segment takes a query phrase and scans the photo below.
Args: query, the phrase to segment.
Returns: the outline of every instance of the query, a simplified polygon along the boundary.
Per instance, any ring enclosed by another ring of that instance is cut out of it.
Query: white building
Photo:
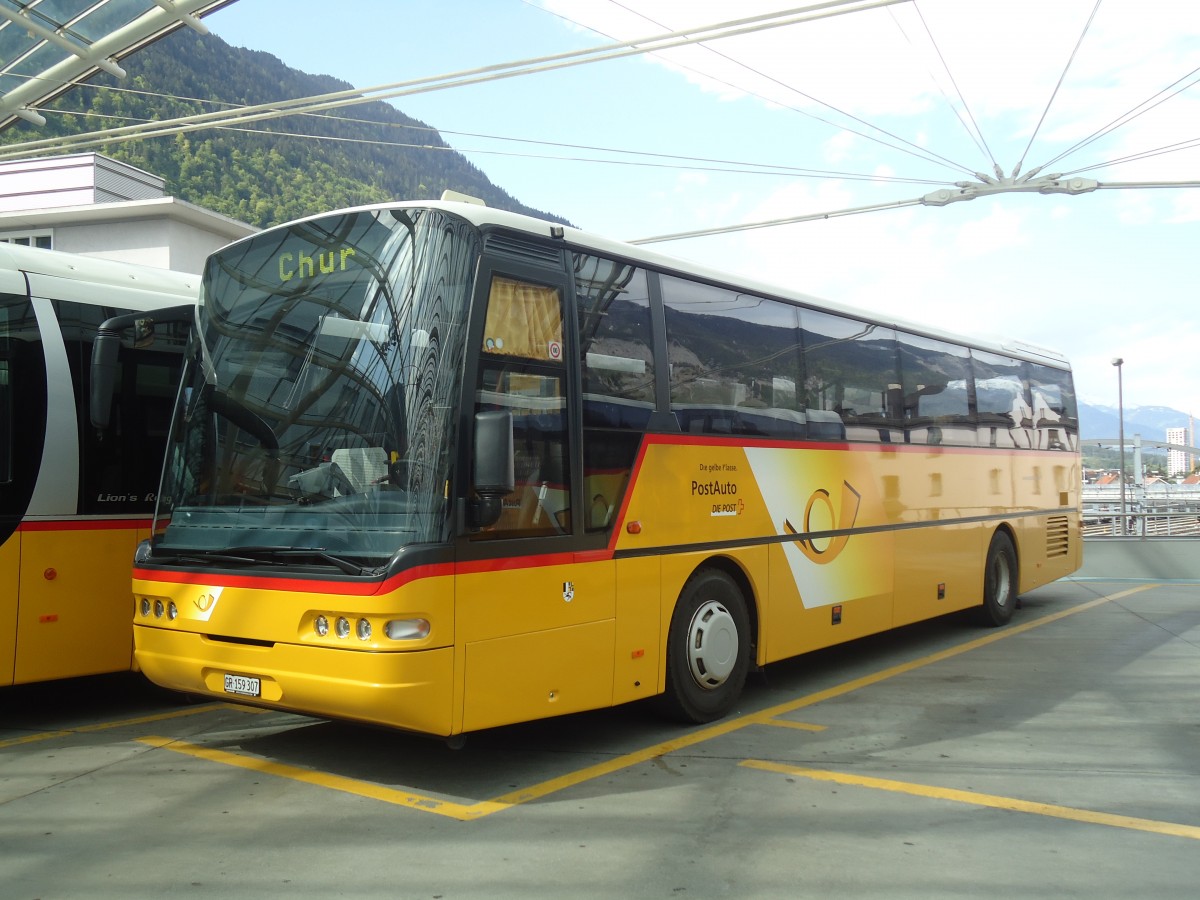
[[[253,226],[165,195],[165,179],[99,154],[89,153],[0,162],[0,240],[190,273],[199,274],[208,255],[228,243],[258,231]]]
[[[1192,467],[1192,456],[1184,450],[1168,449],[1167,472],[1169,477],[1190,474]],[[1166,429],[1166,443],[1187,446],[1194,446],[1188,427],[1178,427]]]

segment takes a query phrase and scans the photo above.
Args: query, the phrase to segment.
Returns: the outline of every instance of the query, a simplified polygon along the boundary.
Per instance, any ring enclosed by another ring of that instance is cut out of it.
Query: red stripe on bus
[[[134,568],[133,577],[140,580],[184,584],[297,592],[367,596],[389,593],[415,581],[431,578],[603,561],[611,559],[613,554],[608,550],[567,552],[533,556],[511,557],[466,562],[457,564],[447,563],[413,567],[382,582],[363,583],[254,575],[221,575],[214,578],[202,571],[163,571]]]
[[[647,434],[639,459],[639,463],[647,447],[653,445],[686,446],[706,446],[738,448],[756,448],[806,450],[832,450],[842,452],[869,453],[912,452],[926,454],[931,452],[946,453],[990,454],[1038,456],[1048,455],[1057,458],[1074,455],[1068,451],[1036,448],[1006,447],[988,447],[958,444],[929,444],[897,442],[793,440],[732,436],[680,434]]]
[[[98,520],[80,520],[72,519],[23,521],[18,526],[18,531],[39,532],[63,531],[110,530],[119,530],[148,529],[152,523],[152,518],[144,519]]]

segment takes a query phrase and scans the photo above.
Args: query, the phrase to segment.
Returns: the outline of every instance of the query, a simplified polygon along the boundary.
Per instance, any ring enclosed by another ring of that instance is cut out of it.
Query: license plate
[[[224,674],[224,690],[228,693],[254,697],[261,697],[261,680],[257,678],[231,674]]]

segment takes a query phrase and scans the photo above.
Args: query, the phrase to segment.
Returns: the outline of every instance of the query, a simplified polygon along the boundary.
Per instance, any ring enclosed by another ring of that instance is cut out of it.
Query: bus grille
[[[1046,552],[1047,558],[1054,558],[1067,556],[1069,551],[1069,519],[1064,516],[1050,516],[1047,522],[1047,548]]]
[[[270,648],[275,646],[275,642],[271,641],[212,634],[206,634],[205,638],[211,641],[234,644]]]

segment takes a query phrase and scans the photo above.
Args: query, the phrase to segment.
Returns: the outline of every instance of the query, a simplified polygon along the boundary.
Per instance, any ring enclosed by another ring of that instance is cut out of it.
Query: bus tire
[[[1017,565],[1015,548],[1009,535],[1003,531],[997,531],[992,537],[985,563],[983,583],[983,603],[976,609],[978,623],[987,627],[998,627],[1007,624],[1011,619],[1017,603]]]
[[[748,672],[751,637],[746,601],[739,587],[729,575],[715,568],[705,568],[694,573],[684,587],[673,613],[666,651],[666,690],[663,700],[666,712],[672,717],[688,723],[706,723],[728,715],[739,698]]]

